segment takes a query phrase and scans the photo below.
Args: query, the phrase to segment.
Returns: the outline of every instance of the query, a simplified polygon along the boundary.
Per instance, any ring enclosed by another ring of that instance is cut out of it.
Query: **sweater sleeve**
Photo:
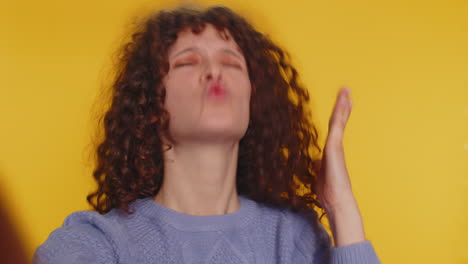
[[[331,263],[334,264],[380,264],[380,261],[370,241],[366,240],[361,242],[339,247],[332,247],[332,253],[331,257],[332,257]]]
[[[316,230],[313,226],[311,218],[301,217],[299,223],[297,224],[299,237],[297,238],[295,246],[308,262],[305,263],[320,264],[326,263],[337,264],[380,264],[380,261],[370,241],[368,240],[340,247],[331,247],[331,238],[326,231],[324,227],[320,224],[319,225],[320,230]]]
[[[91,264],[106,263],[112,264],[117,262],[113,248],[111,244],[105,237],[102,231],[92,224],[87,223],[83,223],[68,225],[66,219],[64,226],[57,229],[52,232],[44,243],[37,248],[33,257],[33,264],[70,264],[87,263]]]

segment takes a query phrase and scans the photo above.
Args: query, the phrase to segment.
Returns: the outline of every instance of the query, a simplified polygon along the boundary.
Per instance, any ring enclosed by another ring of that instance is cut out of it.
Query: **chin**
[[[219,129],[214,129],[206,130],[201,133],[201,135],[206,135],[208,139],[209,138],[230,138],[239,139],[243,137],[245,133],[245,130],[241,130],[238,128],[217,128]]]
[[[239,141],[245,134],[247,126],[245,125],[228,125],[222,126],[219,124],[207,126],[199,130],[197,134],[199,134],[201,138],[208,140],[234,140]]]

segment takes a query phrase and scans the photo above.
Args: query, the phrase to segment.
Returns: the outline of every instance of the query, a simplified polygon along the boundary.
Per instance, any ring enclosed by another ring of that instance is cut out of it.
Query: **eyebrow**
[[[236,52],[232,50],[227,48],[224,48],[220,50],[222,51],[222,52],[230,54],[240,59],[241,60],[243,60],[242,56],[240,55]]]
[[[188,47],[178,52],[172,56],[171,57],[173,58],[178,56],[184,53],[192,51],[196,51],[200,49],[196,47]],[[232,55],[236,57],[241,60],[243,60],[242,56],[237,53],[231,49],[227,48],[224,48],[220,50],[224,53],[226,53]]]

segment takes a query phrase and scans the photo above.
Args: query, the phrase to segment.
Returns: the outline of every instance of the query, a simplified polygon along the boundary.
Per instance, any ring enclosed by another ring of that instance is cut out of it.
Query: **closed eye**
[[[239,64],[235,63],[224,63],[224,65],[231,67],[237,68],[238,69],[242,69],[242,68]]]
[[[186,62],[182,63],[179,63],[174,65],[174,67],[180,67],[193,65],[196,63],[192,62]]]

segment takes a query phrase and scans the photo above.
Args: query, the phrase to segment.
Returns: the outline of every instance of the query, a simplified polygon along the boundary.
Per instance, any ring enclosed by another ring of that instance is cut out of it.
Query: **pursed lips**
[[[227,91],[226,89],[221,83],[217,82],[214,82],[209,86],[208,90],[208,94],[209,96],[218,97],[224,97],[227,95]]]

